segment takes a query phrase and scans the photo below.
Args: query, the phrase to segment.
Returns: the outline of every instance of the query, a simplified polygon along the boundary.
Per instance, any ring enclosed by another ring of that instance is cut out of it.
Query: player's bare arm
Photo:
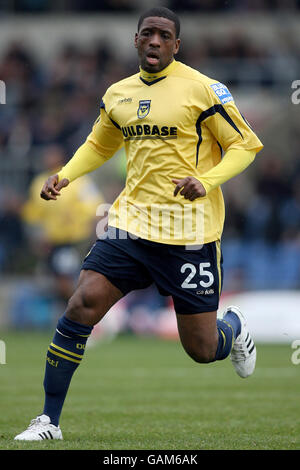
[[[43,186],[40,194],[41,198],[48,201],[49,200],[57,200],[57,196],[60,196],[60,190],[65,187],[68,186],[69,182],[70,181],[66,178],[61,179],[63,180],[59,180],[59,178],[57,174],[50,176],[46,181]]]
[[[206,195],[206,191],[204,187],[200,181],[194,177],[190,176],[180,179],[172,179],[172,181],[176,186],[174,192],[174,196],[177,196],[178,192],[186,199],[193,201],[199,197],[203,197]]]

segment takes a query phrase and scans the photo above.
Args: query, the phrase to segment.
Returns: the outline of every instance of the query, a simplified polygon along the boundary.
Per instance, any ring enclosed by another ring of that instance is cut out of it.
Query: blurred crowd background
[[[95,239],[100,218],[95,211],[101,202],[111,203],[123,188],[125,180],[124,155],[121,151],[101,169],[81,180],[65,192],[56,208],[40,200],[39,194],[43,180],[66,162],[85,139],[98,115],[100,100],[109,85],[137,71],[138,65],[133,40],[139,14],[149,6],[147,1],[129,0],[55,0],[0,0],[0,78],[6,85],[6,102],[0,105],[0,273],[2,279],[0,289],[1,323],[17,326],[49,326],[61,312],[73,288],[83,257]],[[223,188],[227,211],[222,247],[224,256],[224,293],[266,289],[300,289],[300,105],[292,100],[293,82],[300,79],[300,0],[258,0],[169,0],[154,3],[174,9],[182,19],[182,45],[177,59],[226,84],[230,89],[241,112],[245,115],[265,146],[253,165],[243,174],[226,183]],[[120,307],[130,313],[131,329],[145,328],[151,321],[143,313],[167,309],[170,302],[151,289],[146,292],[130,295]]]

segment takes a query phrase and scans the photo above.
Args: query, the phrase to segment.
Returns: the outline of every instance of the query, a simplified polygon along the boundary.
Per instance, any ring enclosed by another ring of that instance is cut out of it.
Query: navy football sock
[[[86,342],[93,328],[70,320],[64,316],[58,321],[56,332],[47,352],[45,375],[44,379],[45,401],[43,414],[49,416],[52,424],[58,426],[60,416],[65,399],[73,374],[77,368],[81,361],[84,353]]]
[[[230,353],[233,345],[234,339],[234,332],[233,328],[230,324],[223,320],[217,319],[217,328],[219,336],[218,344],[216,353],[215,360],[222,360],[226,358]]]
[[[224,316],[223,319],[225,321],[231,325],[233,329],[235,339],[240,335],[241,331],[241,322],[239,318],[234,312],[229,310]]]

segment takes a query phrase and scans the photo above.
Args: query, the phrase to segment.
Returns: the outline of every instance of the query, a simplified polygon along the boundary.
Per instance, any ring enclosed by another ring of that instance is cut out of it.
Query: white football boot
[[[237,373],[240,377],[245,378],[251,375],[254,371],[256,363],[256,348],[253,340],[247,328],[245,319],[238,307],[234,306],[230,306],[226,308],[223,317],[229,310],[236,314],[239,318],[241,323],[241,331],[239,336],[235,340],[231,351],[230,358],[233,365]]]
[[[61,430],[59,426],[56,426],[50,423],[50,418],[45,415],[41,415],[34,419],[33,419],[27,429],[23,432],[17,435],[14,439],[15,440],[33,441],[37,441],[49,439],[58,439],[62,440],[63,438]]]

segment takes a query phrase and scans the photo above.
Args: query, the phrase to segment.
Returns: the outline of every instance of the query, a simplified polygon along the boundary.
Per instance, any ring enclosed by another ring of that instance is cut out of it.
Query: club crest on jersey
[[[146,117],[149,113],[150,112],[150,108],[151,100],[140,100],[139,103],[139,107],[137,111],[137,115],[139,119],[142,119]]]

